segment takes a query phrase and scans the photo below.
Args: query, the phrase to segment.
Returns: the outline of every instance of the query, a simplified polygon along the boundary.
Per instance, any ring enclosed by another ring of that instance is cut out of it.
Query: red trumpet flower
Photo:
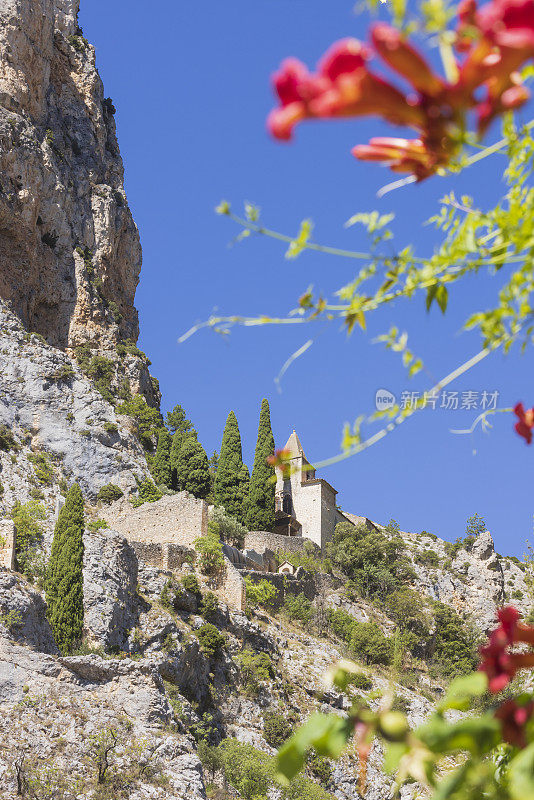
[[[534,653],[510,653],[508,648],[517,643],[534,644],[534,626],[528,626],[519,622],[519,613],[514,607],[508,607],[498,611],[499,626],[490,636],[488,644],[480,649],[483,659],[479,669],[487,673],[489,680],[489,690],[494,693],[501,692],[520,669],[534,667]]]
[[[476,0],[462,0],[458,12],[457,51],[467,53],[463,63],[457,63],[458,78],[451,84],[435,73],[427,61],[398,30],[386,24],[377,24],[370,30],[374,52],[392,69],[409,82],[414,92],[407,95],[391,83],[369,70],[370,50],[356,39],[346,39],[334,44],[321,60],[316,73],[312,75],[300,61],[286,60],[272,82],[281,105],[269,114],[268,127],[277,139],[290,139],[295,125],[303,119],[375,115],[393,124],[416,128],[419,138],[412,140],[372,140],[369,144],[356,146],[352,151],[356,158],[386,162],[393,171],[413,173],[419,181],[447,165],[459,147],[458,131],[466,126],[466,113],[475,109],[480,136],[496,116],[523,105],[530,95],[522,83],[518,70],[524,62],[534,56],[534,0],[493,0],[478,10]]]
[[[527,410],[524,409],[523,403],[519,403],[514,407],[514,412],[518,418],[518,421],[515,425],[516,432],[525,439],[527,444],[532,443],[534,424],[534,407]]]
[[[525,732],[525,726],[534,713],[534,702],[532,701],[520,706],[515,700],[507,700],[499,707],[495,713],[495,717],[501,721],[503,739],[510,744],[523,749],[527,744]]]

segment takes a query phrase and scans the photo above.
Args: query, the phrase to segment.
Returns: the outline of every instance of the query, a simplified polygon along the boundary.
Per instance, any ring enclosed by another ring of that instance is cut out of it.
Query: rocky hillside
[[[195,551],[186,552],[181,568],[166,572],[142,561],[127,540],[113,530],[113,506],[103,509],[101,490],[113,483],[112,499],[124,492],[123,505],[148,475],[145,446],[159,412],[159,392],[145,356],[135,347],[138,329],[134,298],[141,262],[139,239],[124,193],[122,164],[115,134],[113,103],[104,96],[93,49],[77,25],[78,0],[0,0],[0,517],[15,516],[19,534],[39,543],[36,561],[0,569],[0,800],[51,800],[193,800],[218,799],[355,800],[360,797],[357,758],[349,751],[338,765],[310,758],[305,776],[284,794],[272,782],[271,756],[293,727],[318,708],[341,714],[350,700],[326,687],[322,676],[340,656],[355,658],[362,671],[349,693],[374,707],[393,699],[415,725],[422,721],[458,663],[475,658],[476,638],[491,626],[496,606],[510,599],[527,615],[532,608],[529,565],[496,554],[489,532],[450,545],[432,534],[397,533],[348,514],[356,526],[363,522],[370,537],[342,543],[330,564],[304,553],[302,566],[315,588],[313,601],[300,594],[276,609],[260,599],[243,613],[227,607],[215,581],[202,574]],[[60,654],[48,621],[42,580],[53,528],[68,485],[78,481],[86,501],[83,576],[83,640],[75,653]],[[364,800],[387,800],[391,783],[381,770],[381,751],[373,748]],[[416,786],[402,789],[404,800],[415,797]]]

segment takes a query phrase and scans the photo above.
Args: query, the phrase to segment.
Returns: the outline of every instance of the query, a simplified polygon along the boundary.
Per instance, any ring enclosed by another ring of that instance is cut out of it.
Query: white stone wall
[[[152,544],[170,544],[193,548],[196,539],[207,533],[208,515],[208,505],[205,501],[197,499],[186,492],[165,496],[155,503],[146,503],[136,509],[124,502],[102,510],[101,514],[113,530],[122,534],[128,541]]]
[[[10,570],[14,570],[15,566],[15,544],[16,536],[15,527],[13,521],[9,519],[0,519],[0,565]]]

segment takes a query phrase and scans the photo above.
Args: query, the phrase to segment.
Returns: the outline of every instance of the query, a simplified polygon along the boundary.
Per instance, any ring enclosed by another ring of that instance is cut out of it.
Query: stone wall
[[[191,550],[181,545],[166,543],[163,544],[131,541],[130,543],[139,560],[156,567],[165,571],[171,571],[179,568],[185,563],[190,561],[193,554]]]
[[[10,570],[15,570],[15,547],[16,537],[15,526],[12,520],[8,519],[0,519],[0,565]]]
[[[234,566],[226,556],[225,563],[226,569],[222,584],[219,589],[219,593],[225,601],[230,607],[239,611],[244,611],[246,606],[246,593],[244,580],[241,573]]]
[[[264,531],[254,531],[246,534],[244,548],[245,552],[249,550],[262,555],[267,549],[276,552],[289,552],[296,553],[304,552],[306,544],[309,540],[301,536],[297,536],[291,537]],[[317,548],[318,553],[320,548]]]
[[[129,503],[122,501],[102,510],[101,515],[108,523],[112,529],[120,533],[130,542],[150,544],[177,545],[187,548],[193,548],[195,539],[207,533],[208,515],[208,505],[205,501],[197,499],[186,492],[180,492],[174,495],[165,496],[155,503],[146,503],[135,509]]]
[[[289,595],[297,595],[303,593],[309,601],[313,601],[318,594],[314,578],[310,574],[303,578],[294,576],[276,573],[266,573],[250,570],[243,570],[240,574],[244,579],[248,577],[256,584],[265,579],[277,589],[277,594],[273,602],[273,607],[277,609],[283,606],[285,597]]]

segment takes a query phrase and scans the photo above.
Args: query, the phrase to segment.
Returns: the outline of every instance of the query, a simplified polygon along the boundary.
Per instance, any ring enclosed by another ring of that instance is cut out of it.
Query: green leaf
[[[276,761],[277,777],[279,781],[285,784],[294,778],[303,767],[307,753],[312,747],[320,755],[335,759],[339,758],[352,732],[352,726],[351,721],[334,715],[314,714],[307,721],[279,750]]]
[[[409,751],[409,747],[403,742],[390,742],[386,748],[383,766],[384,771],[388,774],[392,774],[397,771],[401,758]]]
[[[512,761],[508,769],[509,792],[514,800],[534,800],[534,743],[532,743],[518,754]]]
[[[299,233],[296,239],[291,242],[285,256],[288,259],[294,259],[303,251],[311,236],[313,229],[313,223],[310,219],[302,221]]]
[[[416,735],[432,751],[438,753],[452,753],[458,751],[467,751],[474,754],[488,753],[501,739],[501,725],[490,713],[480,717],[468,718],[455,723],[450,723],[440,716],[435,716],[417,730]]]
[[[448,302],[448,290],[444,285],[440,285],[437,289],[436,294],[436,300],[443,314],[446,311]]]
[[[488,679],[486,673],[479,671],[455,679],[450,685],[445,697],[438,706],[438,711],[442,712],[451,709],[466,711],[471,707],[471,701],[476,698],[480,697],[486,692],[488,685]]]
[[[432,796],[432,800],[448,800],[464,782],[469,772],[471,765],[472,764],[468,761],[450,775],[440,781],[439,785],[436,791]]]

